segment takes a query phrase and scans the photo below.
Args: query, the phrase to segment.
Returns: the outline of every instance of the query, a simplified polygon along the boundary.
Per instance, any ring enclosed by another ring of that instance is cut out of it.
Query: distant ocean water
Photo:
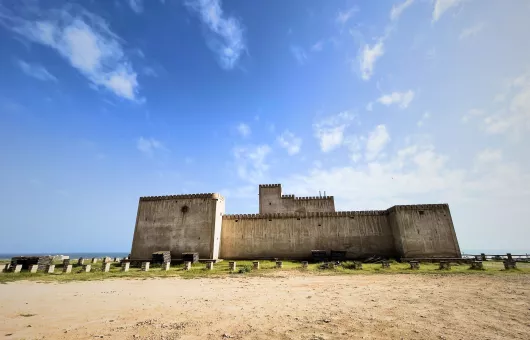
[[[82,253],[68,252],[63,253],[0,253],[0,259],[9,259],[16,256],[40,256],[51,255],[53,256],[58,255],[62,255],[69,256],[72,260],[80,257],[87,258],[97,257],[100,258],[105,256],[112,257],[118,257],[122,258],[127,256],[130,254],[127,252],[88,252]]]

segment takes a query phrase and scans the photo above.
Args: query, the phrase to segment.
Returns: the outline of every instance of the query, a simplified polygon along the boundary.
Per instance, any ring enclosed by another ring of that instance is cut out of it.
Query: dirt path
[[[209,279],[192,279],[109,280],[96,282],[52,283],[18,282],[0,285],[0,337],[11,339],[221,339],[434,339],[530,339],[530,275],[488,276],[381,275],[325,276],[296,275],[288,277],[269,277]]]

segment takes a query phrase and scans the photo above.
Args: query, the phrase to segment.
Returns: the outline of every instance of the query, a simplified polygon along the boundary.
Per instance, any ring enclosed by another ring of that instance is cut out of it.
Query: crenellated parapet
[[[298,213],[277,213],[255,214],[231,214],[223,215],[223,219],[229,220],[248,219],[272,219],[295,218],[304,218],[327,217],[344,217],[367,216],[371,216],[386,215],[388,211],[382,210],[369,210],[365,211],[351,211],[329,212],[320,212]]]
[[[294,197],[295,200],[334,200],[334,196],[310,196],[308,197]]]
[[[219,194],[215,193],[200,193],[198,194],[186,194],[178,195],[156,196],[150,196],[140,197],[140,201],[158,201],[162,200],[183,199],[221,199],[222,201],[223,197]]]
[[[284,199],[294,199],[295,197],[294,193],[293,195],[281,195],[281,198]]]
[[[448,206],[449,207],[447,203],[442,203],[444,204],[429,204],[407,205],[397,205],[385,210],[389,213],[393,211],[414,210],[427,210],[444,209],[448,209]]]
[[[281,187],[281,184],[260,184],[259,187],[262,188],[270,188]]]

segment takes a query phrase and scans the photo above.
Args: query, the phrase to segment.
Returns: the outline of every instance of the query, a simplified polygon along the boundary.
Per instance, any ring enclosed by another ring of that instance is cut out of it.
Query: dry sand
[[[0,286],[0,337],[11,339],[297,339],[530,339],[530,275],[489,276],[485,275],[376,275],[320,276],[285,273],[286,277],[236,277],[186,280],[177,278],[138,280],[109,280],[93,282],[54,283],[16,282]]]

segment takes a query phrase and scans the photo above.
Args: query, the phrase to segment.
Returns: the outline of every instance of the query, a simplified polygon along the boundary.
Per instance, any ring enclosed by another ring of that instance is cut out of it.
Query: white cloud
[[[244,29],[240,21],[234,17],[224,15],[221,5],[221,0],[191,0],[186,3],[188,7],[197,12],[200,16],[201,21],[206,25],[213,34],[212,36],[207,38],[209,47],[218,55],[220,66],[225,69],[233,69],[236,65],[246,47],[243,33]]]
[[[370,132],[366,144],[366,152],[365,156],[368,161],[374,160],[381,152],[390,141],[390,137],[388,133],[385,125],[378,125],[374,130]]]
[[[324,41],[321,40],[312,45],[311,50],[315,52],[319,52],[322,51],[324,45]]]
[[[137,100],[138,84],[137,75],[122,48],[122,41],[110,28],[105,20],[77,6],[67,6],[60,10],[50,11],[40,11],[36,14],[25,10],[24,16],[34,16],[30,18],[18,17],[14,14],[0,17],[0,23],[32,42],[47,46],[55,50],[75,68],[90,80],[93,85],[105,88],[120,97],[131,100]]]
[[[140,137],[137,141],[137,149],[143,153],[147,155],[153,155],[156,149],[157,150],[164,150],[165,148],[161,142],[153,138],[148,138]]]
[[[389,94],[384,95],[377,99],[378,102],[384,105],[389,106],[393,104],[397,104],[402,110],[408,107],[414,98],[415,94],[411,89],[406,92],[393,92]]]
[[[52,81],[56,82],[57,78],[48,71],[47,69],[40,65],[36,64],[30,64],[24,61],[18,59],[17,63],[18,65],[25,74],[31,77],[44,81]]]
[[[448,10],[453,7],[455,7],[460,4],[463,0],[435,0],[435,2],[432,17],[433,22],[434,22],[438,21],[443,14]]]
[[[361,75],[363,80],[369,80],[372,76],[374,71],[374,67],[376,62],[384,53],[384,44],[383,39],[379,39],[375,44],[371,46],[367,44],[365,45],[360,56],[360,67]]]
[[[307,55],[304,49],[298,46],[291,45],[290,48],[291,52],[299,64],[302,65],[307,61]]]
[[[339,11],[339,12],[336,17],[335,21],[339,24],[343,25],[347,23],[350,19],[358,10],[358,8],[357,7],[353,7],[344,11]]]
[[[313,125],[315,136],[319,141],[322,152],[328,152],[338,147],[344,143],[344,132],[354,118],[354,116],[348,112],[342,112],[337,115],[329,117]]]
[[[286,149],[288,154],[290,155],[294,155],[298,153],[299,153],[300,149],[301,149],[302,139],[298,137],[297,137],[292,133],[290,131],[286,130],[277,139],[280,145],[285,149]]]
[[[238,132],[244,137],[246,137],[250,135],[251,134],[251,130],[249,126],[248,125],[244,123],[240,123],[237,127]]]
[[[479,109],[473,108],[474,109],[470,109],[461,119],[464,123],[468,122],[471,118],[481,116],[485,114],[485,112],[484,111]]]
[[[499,149],[485,149],[478,153],[476,157],[476,161],[479,163],[493,163],[498,162],[502,160],[502,151]]]
[[[467,28],[463,29],[459,36],[459,40],[463,40],[467,38],[469,38],[475,36],[483,30],[484,26],[484,24],[483,23],[479,23]]]
[[[137,13],[137,14],[143,12],[143,0],[129,0],[129,5],[133,11]]]
[[[405,1],[399,4],[394,4],[391,10],[390,17],[393,21],[398,19],[405,10],[406,9],[413,4],[414,0],[405,0]]]
[[[264,144],[265,145],[236,147],[233,151],[233,155],[235,160],[235,165],[238,175],[241,179],[250,183],[257,184],[266,182],[266,174],[269,168],[266,159],[272,150],[268,145]]]
[[[426,120],[430,118],[430,111],[429,113],[428,111],[424,113],[421,118],[417,123],[417,126],[420,127],[424,125]]]

